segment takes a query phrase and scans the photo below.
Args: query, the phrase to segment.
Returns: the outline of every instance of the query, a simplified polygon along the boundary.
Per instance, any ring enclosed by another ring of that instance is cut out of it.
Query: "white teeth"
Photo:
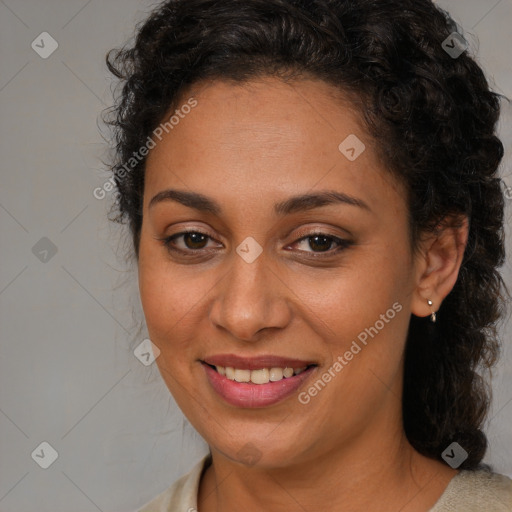
[[[283,376],[286,378],[288,378],[292,376],[294,372],[293,369],[294,368],[288,368],[288,367],[283,370]]]
[[[251,371],[249,370],[235,369],[234,372],[234,380],[238,382],[249,382],[251,379]]]
[[[274,382],[297,375],[303,372],[307,367],[293,369],[288,367],[284,368],[275,367],[271,368],[265,368],[256,370],[238,369],[230,367],[215,366],[216,370],[220,374],[231,380],[242,383],[250,382],[256,384],[265,384],[270,382]]]
[[[251,373],[250,377],[250,381],[255,384],[264,384],[269,382],[269,377],[270,371],[266,368],[259,370],[253,370],[249,373]]]
[[[281,368],[271,368],[270,371],[269,381],[278,381],[282,379],[283,377],[283,369]]]

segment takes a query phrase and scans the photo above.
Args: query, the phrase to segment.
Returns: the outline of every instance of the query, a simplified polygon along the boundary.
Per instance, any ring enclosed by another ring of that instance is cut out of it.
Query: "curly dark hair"
[[[449,54],[442,45],[459,28],[448,14],[427,0],[170,0],[159,4],[147,19],[138,26],[134,44],[108,52],[106,64],[122,86],[106,118],[114,133],[116,156],[111,168],[118,192],[114,221],[128,221],[137,258],[142,218],[145,159],[141,159],[126,172],[126,163],[178,103],[189,86],[205,79],[217,79],[243,83],[259,77],[271,76],[283,79],[311,77],[330,83],[348,96],[359,111],[387,169],[404,183],[408,192],[411,248],[417,250],[421,234],[434,231],[443,219],[467,214],[470,221],[469,238],[456,285],[441,305],[436,325],[412,314],[406,343],[403,396],[403,419],[406,436],[418,452],[437,460],[450,444],[456,440],[469,454],[460,469],[479,469],[488,443],[482,430],[490,402],[490,386],[481,374],[496,363],[499,347],[497,322],[504,312],[506,287],[497,269],[504,263],[504,198],[497,169],[505,151],[495,131],[499,116],[501,95],[491,91],[481,68],[467,50],[457,57]]]

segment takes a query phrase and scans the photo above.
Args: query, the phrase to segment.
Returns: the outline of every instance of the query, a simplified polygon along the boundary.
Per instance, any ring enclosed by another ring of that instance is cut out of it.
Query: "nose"
[[[282,329],[287,326],[292,318],[289,299],[290,290],[266,260],[265,255],[261,254],[254,262],[248,263],[234,253],[230,268],[227,273],[219,283],[210,312],[210,320],[218,328],[224,329],[237,339],[249,342],[259,340],[264,329]]]

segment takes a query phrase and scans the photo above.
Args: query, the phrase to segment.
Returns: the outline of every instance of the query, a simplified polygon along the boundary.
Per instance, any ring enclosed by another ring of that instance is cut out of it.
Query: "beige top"
[[[453,477],[442,495],[434,506],[429,512],[512,512],[512,480],[506,476],[482,470],[472,471],[462,470]],[[210,454],[208,454],[195,465],[190,472],[183,476],[166,490],[136,512],[197,512],[197,498],[200,480],[203,470],[211,463]]]

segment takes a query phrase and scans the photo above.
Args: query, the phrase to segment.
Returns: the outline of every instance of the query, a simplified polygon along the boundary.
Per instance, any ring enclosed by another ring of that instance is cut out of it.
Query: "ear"
[[[438,310],[442,302],[451,291],[457,280],[468,238],[469,228],[469,221],[467,216],[448,216],[437,227],[435,231],[421,241],[419,250],[415,257],[416,277],[416,287],[413,293],[411,312],[416,316],[425,317]],[[428,306],[428,300],[432,301],[432,306]]]

